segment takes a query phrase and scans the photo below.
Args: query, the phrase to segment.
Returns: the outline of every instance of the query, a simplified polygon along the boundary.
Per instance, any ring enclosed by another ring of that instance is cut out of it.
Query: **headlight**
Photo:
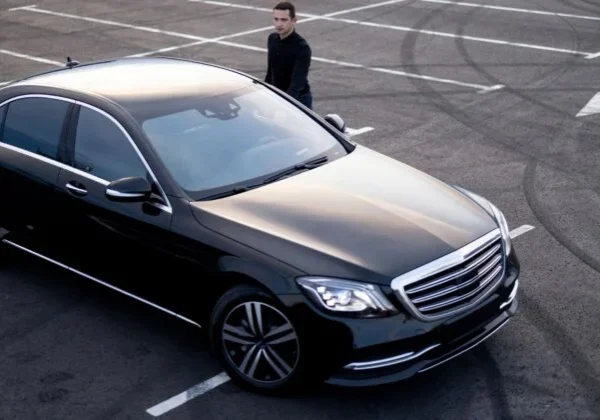
[[[303,277],[296,280],[298,284],[304,288],[313,301],[325,309],[331,312],[344,313],[362,317],[377,317],[386,316],[397,312],[397,310],[387,298],[378,286],[368,284],[345,280],[316,277]]]
[[[487,211],[490,215],[494,217],[498,224],[501,231],[502,238],[505,245],[505,252],[507,256],[510,253],[512,245],[509,228],[507,222],[503,213],[493,204],[488,200],[472,192],[460,187],[455,186],[458,190],[462,192],[471,198],[475,201]]]

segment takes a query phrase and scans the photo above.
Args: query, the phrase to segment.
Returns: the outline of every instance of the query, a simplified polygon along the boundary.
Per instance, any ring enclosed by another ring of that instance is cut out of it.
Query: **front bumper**
[[[333,385],[362,387],[396,382],[427,371],[455,358],[483,342],[504,327],[517,311],[520,268],[519,261],[513,249],[507,257],[502,277],[495,288],[487,294],[484,300],[458,314],[432,320],[424,320],[414,316],[411,310],[404,309],[394,316],[370,319],[333,316],[317,307],[302,295],[292,295],[280,296],[304,332],[304,349],[308,367],[319,372],[324,381]],[[392,288],[382,286],[382,290],[400,309],[403,305]]]
[[[507,299],[499,301],[497,297],[493,297],[478,310],[459,320],[454,324],[444,325],[437,334],[432,334],[430,341],[412,350],[395,355],[348,363],[341,369],[328,378],[326,382],[330,384],[344,386],[367,386],[380,385],[406,379],[413,376],[433,369],[459,356],[480,344],[492,336],[508,323],[518,308],[517,292],[518,288],[518,280],[516,280]]]

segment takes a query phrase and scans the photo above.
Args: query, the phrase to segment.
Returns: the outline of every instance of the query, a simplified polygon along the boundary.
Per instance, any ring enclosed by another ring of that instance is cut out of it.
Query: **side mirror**
[[[147,200],[150,196],[152,192],[152,186],[145,177],[125,177],[111,182],[107,187],[105,193],[107,198],[113,201],[128,202],[138,202]]]
[[[343,119],[337,114],[329,114],[324,117],[325,120],[341,132],[345,134],[346,132],[346,125]]]

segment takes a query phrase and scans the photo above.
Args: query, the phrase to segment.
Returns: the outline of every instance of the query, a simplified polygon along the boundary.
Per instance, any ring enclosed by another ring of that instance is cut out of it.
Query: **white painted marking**
[[[109,20],[86,17],[77,15],[53,11],[45,9],[25,7],[23,7],[18,10],[51,15],[54,16],[62,17],[95,23],[119,27],[165,35],[202,41],[207,40],[210,38],[201,37],[194,35],[171,31],[166,31],[155,28],[128,24]]]
[[[216,1],[212,1],[192,0],[188,0],[191,2],[200,2],[212,5],[224,7],[234,7],[236,6],[231,3]],[[237,8],[243,9],[254,10],[259,11],[272,12],[272,8],[264,8],[252,6],[244,5],[239,5],[239,7]],[[297,17],[301,15],[297,13]]]
[[[553,12],[519,8],[500,6],[479,4],[464,2],[458,2],[447,0],[420,0],[424,2],[443,4],[451,4],[457,6],[473,7],[487,9],[505,11],[517,12],[529,14],[545,15],[550,16],[562,17],[579,19],[600,21],[600,17]]]
[[[192,43],[180,45],[132,55],[129,57],[142,57],[160,53],[168,52],[199,45],[207,43],[218,43],[225,40],[233,38],[271,30],[273,30],[273,25],[245,31]],[[355,12],[355,11],[368,9],[402,2],[407,0],[390,0],[383,2],[361,7],[334,12],[323,16],[314,16],[298,21],[303,23],[332,16]],[[188,0],[192,2],[200,2],[208,4],[220,6],[235,7],[252,10],[271,12],[273,9],[242,5],[235,5],[230,3],[206,0]],[[248,49],[258,50],[254,48],[245,48]],[[259,51],[266,51],[266,48]]]
[[[600,52],[592,54],[588,54],[585,58],[586,59],[594,59],[600,57]]]
[[[146,410],[150,415],[157,417],[184,404],[189,401],[217,387],[230,380],[229,376],[224,372],[219,374],[208,380],[198,384],[183,392]]]
[[[33,8],[38,6],[34,4],[33,5],[29,5],[25,6],[16,7],[8,9],[8,11],[14,11],[26,8]]]
[[[334,17],[334,16],[351,13],[384,6],[391,5],[407,1],[408,0],[390,0],[384,2],[367,5],[326,14],[327,15],[319,15],[307,13],[297,13],[297,17],[303,16],[311,18],[322,18],[326,16]],[[250,10],[267,12],[272,13],[272,8],[265,8],[240,4],[207,0],[188,0],[191,2],[203,3],[213,5]]]
[[[216,38],[207,38],[194,35],[170,31],[165,31],[154,28],[129,24],[101,19],[92,18],[37,8],[23,8],[21,10],[52,15],[107,25],[123,27],[131,29],[150,32],[165,35],[201,41],[204,43],[214,43],[244,49],[261,52],[267,52],[267,48],[257,47],[251,45],[236,43],[224,40],[226,37],[239,36],[238,34]],[[484,92],[494,90],[500,88],[497,86],[489,86],[462,82],[450,79],[446,79],[382,68],[371,67],[359,64],[339,61],[318,57],[313,57],[312,60],[333,64],[345,67],[349,67],[407,77],[472,88]],[[376,7],[381,5],[397,3],[405,0],[393,0],[358,8],[348,9],[353,11]],[[263,30],[272,29],[272,27],[265,27],[249,31],[244,31],[244,34],[258,32]],[[349,11],[340,11],[332,14],[338,15]],[[180,45],[175,47],[167,47],[170,48],[184,48]],[[189,43],[188,46],[192,44],[197,45],[201,43]],[[323,18],[322,15],[314,19]]]
[[[504,88],[505,86],[506,85],[499,84],[497,85],[491,86],[487,88],[485,88],[479,91],[479,93],[487,93]]]
[[[509,234],[511,238],[512,239],[513,239],[525,233],[534,229],[534,226],[528,225],[523,225],[519,227],[512,230]]]
[[[580,110],[576,116],[577,117],[587,116],[595,114],[600,113],[600,91],[592,97],[584,107]]]
[[[21,58],[27,59],[32,61],[59,66],[64,66],[64,63],[39,57],[37,57],[16,52],[3,49],[0,49],[0,54],[3,54]]]
[[[410,78],[414,78],[442,83],[451,84],[466,87],[470,87],[479,90],[480,92],[484,92],[498,89],[504,86],[501,85],[489,86],[468,83],[456,81],[455,80],[439,78],[435,77],[409,73],[401,71],[393,70],[384,68],[380,68],[366,67],[366,66],[362,68],[369,70],[384,73],[403,76]],[[350,65],[350,63],[346,63],[346,65]]]
[[[346,134],[350,137],[352,137],[360,135],[374,130],[374,128],[372,127],[363,127],[359,129],[354,129],[347,127],[346,130]]]
[[[399,31],[417,33],[456,39],[460,39],[477,42],[506,46],[538,50],[559,53],[563,53],[576,55],[580,55],[588,57],[594,53],[552,47],[541,45],[507,41],[496,39],[462,35],[451,33],[420,29],[402,26],[355,20],[351,19],[335,18],[332,16],[363,10],[367,8],[390,4],[395,2],[388,2],[375,5],[366,6],[325,15],[319,15],[308,13],[297,14],[300,16],[306,16],[312,19],[319,19],[345,23]],[[218,3],[222,6],[261,11],[271,11],[264,8],[252,7],[240,4],[230,3]],[[206,0],[188,0],[200,3],[216,4],[214,1]]]
[[[377,8],[389,5],[392,5],[406,1],[407,0],[392,0],[358,7],[350,9],[347,9],[323,15],[325,17],[330,17],[362,11],[374,8]],[[314,15],[308,16],[306,17],[323,17],[318,15]]]
[[[272,25],[236,33],[215,38],[206,38],[202,40],[177,46],[168,47],[153,51],[130,55],[129,57],[142,57],[160,53],[168,52],[199,45],[210,43],[220,43],[225,40],[228,39],[270,30],[273,28]]]
[[[15,80],[9,80],[11,81],[0,82],[0,86],[4,86],[9,84],[13,82]]]
[[[180,45],[162,48],[157,50],[149,51],[142,53],[134,54],[127,56],[131,58],[136,58],[143,57],[156,54],[160,54],[173,51],[190,47],[203,44],[207,41],[197,41]]]

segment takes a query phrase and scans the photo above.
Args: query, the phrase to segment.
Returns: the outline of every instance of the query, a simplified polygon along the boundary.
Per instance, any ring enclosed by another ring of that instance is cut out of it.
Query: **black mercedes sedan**
[[[24,78],[0,89],[0,235],[5,263],[15,249],[40,258],[201,328],[208,336],[214,356],[235,383],[253,392],[292,393],[316,381],[345,386],[367,386],[400,380],[431,369],[473,348],[503,327],[516,312],[519,265],[504,216],[494,204],[470,191],[448,184],[357,143],[348,137],[343,118],[334,113],[321,117],[281,91],[247,74],[212,64],[166,57],[121,59],[81,64],[69,61],[65,67]]]

